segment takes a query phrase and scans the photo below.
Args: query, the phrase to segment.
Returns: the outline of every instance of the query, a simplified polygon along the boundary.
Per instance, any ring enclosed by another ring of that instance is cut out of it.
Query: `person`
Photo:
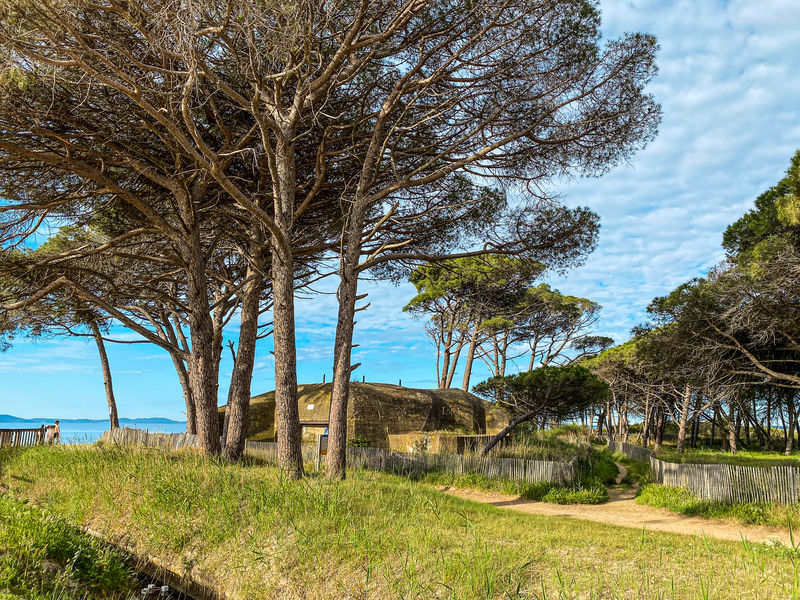
[[[54,444],[59,442],[60,438],[60,429],[59,420],[56,420],[54,425],[47,425],[46,429],[45,438],[45,444]]]

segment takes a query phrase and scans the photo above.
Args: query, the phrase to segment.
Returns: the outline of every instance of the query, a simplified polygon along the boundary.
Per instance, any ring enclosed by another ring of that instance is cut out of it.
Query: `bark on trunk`
[[[276,423],[278,450],[278,465],[288,472],[291,477],[298,478],[303,475],[303,466],[301,448],[301,431],[299,420],[297,386],[294,311],[293,268],[291,257],[279,257],[277,251],[273,251],[274,264],[272,269],[274,305],[273,310],[273,330],[275,365],[275,381]]]
[[[98,325],[95,321],[91,321],[90,325],[97,347],[101,364],[104,382],[105,393],[108,406],[110,422],[110,429],[114,429],[119,428],[119,424],[118,413],[113,389],[112,378],[109,362],[101,332]]]
[[[681,413],[676,452],[682,454],[684,450],[689,409],[689,405],[691,400],[691,388],[687,385],[685,389]]]
[[[205,262],[201,252],[189,251],[184,257],[188,265],[188,276],[187,296],[189,307],[189,327],[191,343],[191,351],[187,363],[190,387],[195,401],[197,426],[201,450],[208,456],[218,456],[221,450],[218,419],[217,379],[219,354],[216,348],[218,344],[209,307],[209,299],[205,271]],[[194,248],[201,248],[198,238]]]
[[[643,447],[647,448],[649,443],[652,416],[652,412],[649,391],[646,395],[644,417],[642,425],[643,429],[642,434],[642,443]]]
[[[479,327],[479,324],[476,324],[471,337],[466,360],[462,383],[462,390],[469,392],[469,386],[473,364],[475,354],[477,347]]]
[[[659,412],[659,418],[656,431],[656,438],[655,442],[656,448],[660,448],[663,443],[664,431],[665,431],[667,419],[666,410],[662,407]]]
[[[197,428],[196,409],[185,361],[177,353],[169,352],[173,361],[183,392],[186,409],[187,424],[186,425],[186,433],[193,434],[197,434]]]
[[[344,246],[340,262],[340,282],[338,290],[338,318],[334,346],[334,358],[327,457],[327,477],[337,479],[344,479],[346,475],[347,413],[349,398],[352,350],[359,274],[357,267],[361,253],[361,239],[364,223],[365,213],[361,205],[355,203],[344,231]]]
[[[241,319],[238,346],[233,368],[229,392],[229,400],[226,412],[226,422],[224,455],[227,460],[239,460],[243,454],[248,424],[252,377],[257,339],[264,266],[264,248],[254,240],[250,246],[250,263],[247,270],[247,283],[244,288],[241,309]]]
[[[299,422],[296,359],[294,296],[294,259],[290,245],[292,238],[292,223],[294,215],[295,189],[296,184],[294,154],[291,141],[295,133],[288,128],[277,135],[275,160],[278,177],[273,186],[276,193],[274,221],[283,238],[272,235],[273,337],[275,365],[275,382],[276,422],[278,453],[278,465],[293,478],[300,478],[304,474],[301,448],[301,428]]]
[[[736,431],[736,424],[735,407],[733,403],[730,402],[728,420],[728,446],[731,454],[736,454],[738,450]]]
[[[720,404],[718,414],[720,422],[720,434],[722,439],[721,450],[723,452],[729,452],[729,436],[730,426],[728,423],[728,432],[726,432],[724,426],[726,425],[727,417],[721,403]],[[718,415],[715,413],[715,417]]]
[[[713,406],[712,413],[711,427],[710,436],[710,443],[709,445],[712,449],[714,444],[716,426],[717,420],[717,408]]]
[[[334,348],[334,358],[327,458],[327,474],[328,478],[344,479],[346,475],[347,411],[349,398],[351,365],[351,353],[354,327],[355,305],[357,293],[357,274],[353,268],[343,269],[342,278],[339,287],[339,299],[338,320]]]
[[[197,429],[201,448],[204,453],[210,456],[218,456],[220,452],[220,441],[216,389],[214,377],[217,373],[214,364],[213,334],[211,330],[211,321],[209,317],[207,324],[191,326],[192,350],[188,363],[189,380],[195,401]],[[200,317],[197,321],[206,321]]]
[[[452,385],[452,383],[460,356],[464,344],[463,339],[458,342],[456,347],[456,351],[452,355],[452,360],[448,374],[446,380],[444,389],[449,389]]]
[[[793,450],[794,438],[795,418],[796,418],[793,402],[791,398],[789,398],[787,404],[788,419],[787,436],[785,450],[785,455],[790,456]]]
[[[745,442],[749,449],[751,443],[750,428],[749,419],[749,415],[745,413],[744,418],[745,440]]]

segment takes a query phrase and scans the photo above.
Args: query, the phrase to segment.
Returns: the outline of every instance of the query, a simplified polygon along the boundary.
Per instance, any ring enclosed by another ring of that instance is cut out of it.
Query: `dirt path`
[[[792,545],[788,531],[758,526],[746,526],[727,522],[683,516],[666,510],[635,503],[636,488],[609,488],[609,502],[598,505],[560,505],[531,501],[517,497],[472,490],[442,487],[440,491],[462,498],[524,513],[579,519],[639,529],[644,527],[646,531],[659,531],[689,535],[701,535],[724,540],[741,541],[742,536],[751,542],[765,542],[778,541],[787,546]],[[620,472],[616,479],[619,484],[628,472],[624,466],[618,465]]]

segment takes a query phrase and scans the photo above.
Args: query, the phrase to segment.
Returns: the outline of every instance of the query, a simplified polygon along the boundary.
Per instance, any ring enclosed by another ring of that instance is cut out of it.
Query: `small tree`
[[[507,426],[493,437],[482,450],[483,455],[487,454],[491,449],[520,424],[532,420],[538,420],[540,426],[544,426],[548,420],[562,420],[572,418],[592,406],[604,400],[609,392],[608,386],[585,367],[578,365],[569,365],[559,367],[547,366],[516,375],[492,378],[475,386],[475,392],[509,409],[513,416]]]

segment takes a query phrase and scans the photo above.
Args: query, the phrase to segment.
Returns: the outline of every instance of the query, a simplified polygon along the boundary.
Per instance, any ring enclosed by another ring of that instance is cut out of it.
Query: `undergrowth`
[[[413,480],[438,485],[498,492],[509,495],[517,495],[525,499],[560,504],[598,504],[609,501],[608,493],[604,486],[613,483],[618,473],[618,469],[609,453],[584,444],[575,445],[560,438],[560,433],[548,431],[534,431],[516,435],[513,444],[499,449],[490,455],[494,458],[511,458],[531,460],[546,460],[573,463],[576,475],[575,481],[565,486],[544,482],[533,483],[492,478],[474,474],[458,474],[437,470],[408,475]]]
[[[638,503],[666,509],[686,516],[730,520],[749,525],[766,525],[784,527],[791,526],[795,531],[800,527],[800,514],[797,506],[783,506],[760,503],[752,503],[734,504],[698,498],[685,488],[668,486],[657,484],[648,484],[643,486],[636,500]]]
[[[33,600],[61,600],[129,597],[135,587],[133,575],[123,558],[83,533],[64,518],[0,494],[0,591],[12,598],[17,597]]]

